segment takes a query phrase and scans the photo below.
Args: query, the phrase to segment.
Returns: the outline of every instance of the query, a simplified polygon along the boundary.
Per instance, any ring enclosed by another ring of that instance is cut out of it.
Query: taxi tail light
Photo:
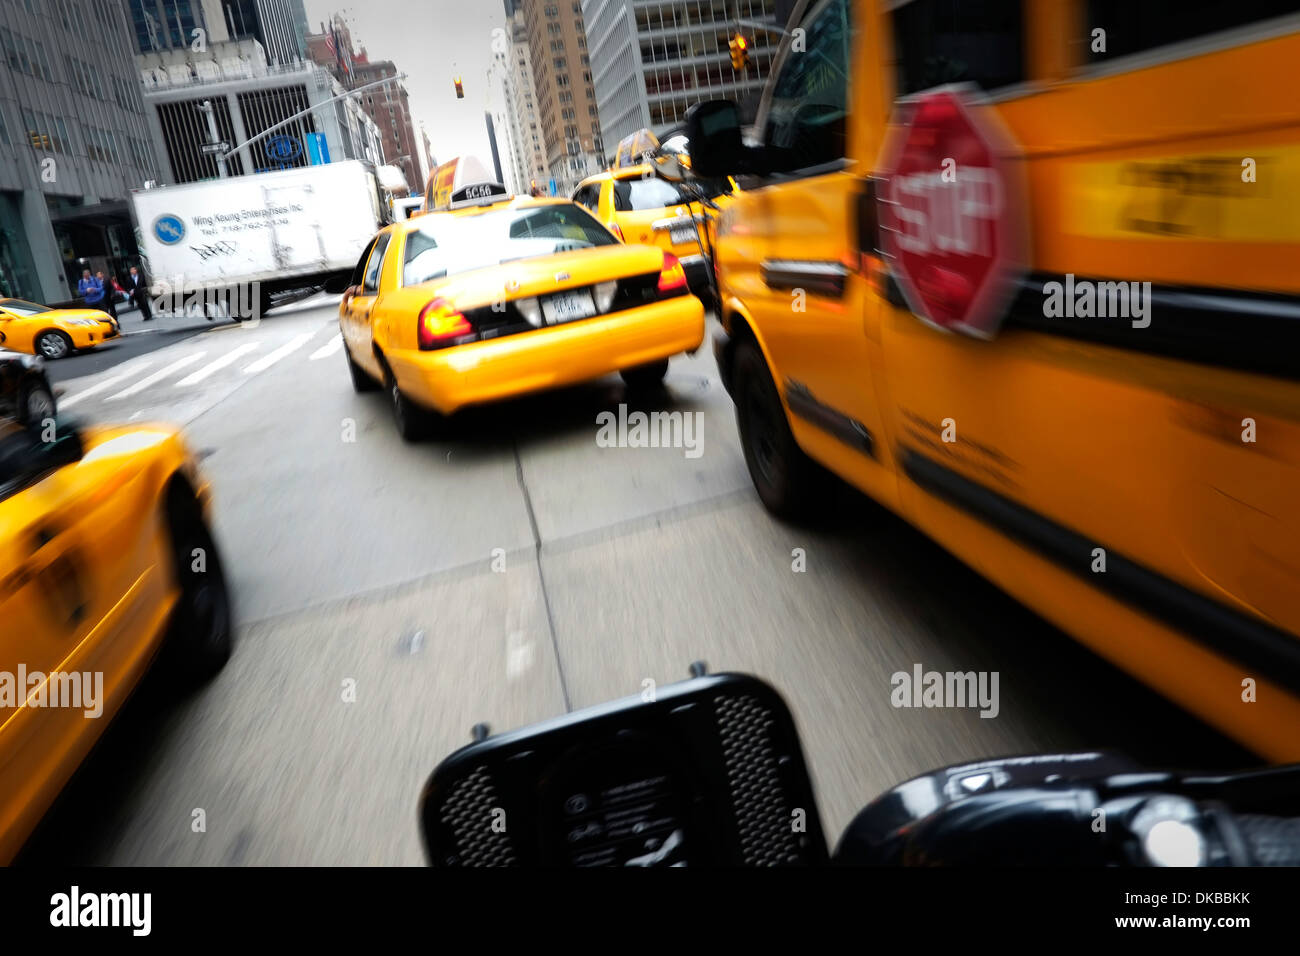
[[[618,239],[621,242],[626,242],[621,226],[616,223],[612,223],[609,228]]]
[[[676,256],[669,252],[665,252],[663,263],[657,286],[658,290],[661,294],[677,294],[686,290],[687,286],[687,280],[684,267]]]
[[[435,298],[421,310],[418,320],[418,344],[421,349],[432,349],[449,344],[452,339],[473,333],[474,329],[470,321],[449,302],[441,298]]]

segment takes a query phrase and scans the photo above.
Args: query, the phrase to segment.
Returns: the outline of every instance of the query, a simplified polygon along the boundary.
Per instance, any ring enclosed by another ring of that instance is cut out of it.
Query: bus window
[[[1089,41],[1089,62],[1095,64],[1119,57],[1270,20],[1298,12],[1296,0],[1143,0],[1088,0],[1086,15],[1089,35],[1095,27],[1105,29],[1105,45]]]
[[[986,90],[1018,83],[1026,79],[1024,47],[1025,42],[1021,0],[913,0],[893,10],[893,28],[898,65],[898,96],[952,83],[970,82]]]

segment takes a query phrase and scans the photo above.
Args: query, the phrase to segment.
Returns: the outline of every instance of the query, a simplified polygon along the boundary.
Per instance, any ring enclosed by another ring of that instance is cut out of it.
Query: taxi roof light
[[[438,297],[429,302],[420,312],[418,320],[418,342],[421,349],[430,349],[447,343],[448,340],[473,333],[473,327],[467,318],[445,299]]]

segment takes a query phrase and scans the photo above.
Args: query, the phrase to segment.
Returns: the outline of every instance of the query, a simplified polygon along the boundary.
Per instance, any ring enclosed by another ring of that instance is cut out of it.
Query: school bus
[[[792,518],[814,502],[827,469],[900,515],[990,580],[1121,668],[1270,760],[1300,760],[1300,192],[1300,96],[1296,95],[1300,24],[1292,2],[1169,0],[910,0],[799,0],[758,108],[753,140],[743,140],[734,103],[698,104],[687,117],[692,159],[700,176],[739,175],[743,189],[719,223],[717,262],[723,329],[714,344],[753,482],[769,511]]]

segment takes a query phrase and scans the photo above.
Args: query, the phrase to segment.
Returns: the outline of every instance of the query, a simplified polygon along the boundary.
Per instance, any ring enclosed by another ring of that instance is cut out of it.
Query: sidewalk
[[[152,309],[152,321],[144,321],[141,311],[133,307],[127,308],[120,303],[116,309],[122,336],[126,336],[164,331],[170,332],[199,330],[229,324],[232,320],[217,317],[211,321],[195,315],[172,315]]]

